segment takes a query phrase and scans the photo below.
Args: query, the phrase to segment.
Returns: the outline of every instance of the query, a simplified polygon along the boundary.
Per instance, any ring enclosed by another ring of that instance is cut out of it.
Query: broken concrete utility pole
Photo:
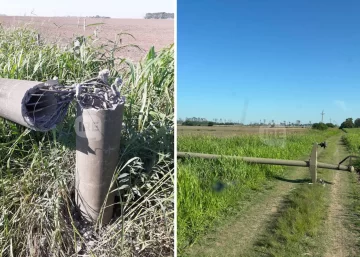
[[[72,93],[68,91],[56,92],[48,91],[53,85],[57,84],[57,80],[50,80],[44,83],[42,82],[7,79],[0,78],[0,117],[4,118],[37,131],[47,131],[52,129],[64,119],[69,105],[73,98]]]
[[[289,160],[276,159],[266,158],[244,157],[238,156],[224,156],[212,154],[195,153],[185,152],[178,152],[177,155],[178,158],[188,158],[193,157],[191,158],[214,159],[218,159],[225,158],[230,159],[241,160],[250,163],[262,164],[277,165],[288,166],[305,167],[309,167],[310,174],[312,183],[317,183],[317,168],[320,168],[345,171],[354,172],[354,167],[350,165],[346,166],[341,164],[347,159],[352,157],[354,158],[359,156],[349,156],[339,163],[338,165],[318,162],[317,159],[317,150],[318,144],[314,143],[310,157],[309,161]]]
[[[111,220],[113,212],[114,194],[108,194],[111,190],[111,184],[118,162],[122,122],[124,107],[124,100],[117,89],[121,83],[121,79],[117,78],[111,87],[107,84],[109,72],[105,70],[99,73],[98,79],[90,81],[78,86],[76,95],[78,100],[77,109],[77,118],[75,124],[76,128],[76,191],[75,200],[85,218],[89,221],[100,221],[102,225],[107,223]]]
[[[76,136],[76,150],[75,201],[83,215],[89,221],[100,221],[102,225],[108,223],[111,219],[113,211],[114,194],[109,194],[112,180],[118,161],[122,121],[124,109],[125,98],[120,96],[121,79],[117,78],[110,87],[108,83],[109,70],[102,70],[98,77],[81,83],[68,86],[60,85],[55,78],[44,83],[40,82],[6,79],[0,79],[0,117],[4,118],[37,131],[47,131],[53,128],[64,119],[69,106],[72,100],[77,99],[77,116],[75,124]]]

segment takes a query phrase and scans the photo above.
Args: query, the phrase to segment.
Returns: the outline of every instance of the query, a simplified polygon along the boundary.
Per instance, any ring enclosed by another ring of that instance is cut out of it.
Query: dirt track
[[[331,203],[329,207],[329,216],[325,226],[328,228],[328,246],[326,247],[327,251],[325,254],[325,257],[336,257],[357,256],[354,247],[356,244],[356,237],[346,226],[346,215],[347,215],[345,203],[346,203],[347,186],[349,185],[349,178],[348,173],[340,172],[335,172],[332,183],[331,192],[330,199],[331,197]],[[346,154],[346,150],[343,144],[339,142],[333,156],[335,163],[340,161]]]
[[[145,50],[141,51],[134,48],[124,50],[120,55],[135,61],[141,59],[151,46],[155,46],[155,50],[159,50],[164,47],[168,46],[174,42],[174,20],[126,19],[118,19],[86,18],[86,24],[104,23],[106,24],[95,26],[88,26],[84,32],[83,26],[84,18],[69,17],[44,17],[0,16],[0,24],[7,26],[20,26],[25,24],[40,31],[40,33],[47,38],[54,39],[63,43],[67,42],[76,35],[84,35],[88,36],[94,34],[94,30],[98,27],[98,34],[99,38],[104,39],[115,40],[115,35],[122,32],[129,33],[135,37],[135,40],[128,36],[122,36],[122,45],[131,44],[135,44]]]
[[[283,181],[278,181],[272,189],[263,193],[244,205],[242,211],[234,217],[229,217],[229,219],[225,224],[206,235],[193,246],[188,249],[185,256],[202,256],[207,257],[214,256],[259,256],[254,247],[257,240],[263,235],[268,224],[272,222],[279,214],[278,212],[285,196],[293,189],[299,186],[304,182],[299,183],[302,179],[309,176],[307,169],[301,168],[291,168]],[[309,253],[305,255],[313,256],[337,257],[354,256],[359,256],[356,247],[356,236],[345,226],[346,220],[346,191],[349,180],[350,173],[338,171],[331,171],[327,170],[326,172],[331,178],[331,185],[330,203],[328,217],[323,228],[326,232],[324,237],[320,240],[327,251],[322,253]],[[336,136],[327,141],[334,146],[329,149],[324,150],[319,149],[319,161],[330,163],[336,163],[348,154],[343,144],[341,143],[340,136]]]

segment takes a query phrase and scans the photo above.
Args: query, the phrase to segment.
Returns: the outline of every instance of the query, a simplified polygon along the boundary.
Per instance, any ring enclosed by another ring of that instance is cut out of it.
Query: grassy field
[[[323,256],[320,254],[313,254],[323,251],[324,247],[319,242],[319,237],[320,233],[324,234],[325,230],[322,229],[327,213],[327,209],[328,205],[327,196],[329,189],[320,184],[312,185],[307,184],[293,190],[287,198],[280,216],[268,229],[270,229],[258,241],[255,251],[262,254],[255,254],[258,256],[301,256],[310,249],[314,256]]]
[[[273,128],[263,127],[253,126],[255,127],[241,126],[236,126],[221,125],[217,126],[177,126],[178,135],[182,136],[189,135],[203,135],[221,137],[227,137],[240,136],[246,134],[256,134],[263,133],[265,129],[270,133],[284,133],[288,134],[301,133],[305,133],[310,129],[306,128],[291,128],[277,127]]]
[[[180,253],[204,234],[218,221],[223,219],[232,212],[243,198],[256,190],[261,190],[266,184],[268,180],[281,175],[285,168],[281,166],[255,165],[233,160],[221,160],[213,161],[198,159],[186,159],[178,162],[178,233],[178,247]],[[334,129],[323,132],[308,130],[303,133],[292,133],[284,135],[259,134],[245,135],[233,137],[224,137],[185,135],[178,137],[178,150],[182,151],[228,155],[285,159],[299,159],[309,155],[314,142],[319,142],[339,133],[339,129]]]
[[[350,195],[349,193],[349,202],[348,207],[350,211],[349,215],[350,223],[349,227],[351,227],[354,232],[356,236],[357,245],[360,246],[360,218],[359,220],[360,214],[360,185],[359,181],[360,181],[359,175],[360,167],[360,159],[358,159],[355,164],[355,168],[357,169],[357,173],[353,174],[351,178],[351,183],[349,186]],[[360,156],[360,129],[346,129],[347,133],[343,136],[343,140],[346,145],[351,153]]]
[[[111,78],[122,77],[124,81],[121,93],[126,99],[121,145],[117,175],[117,197],[116,214],[114,219],[109,225],[101,227],[88,224],[79,218],[74,203],[75,139],[74,121],[75,117],[75,107],[71,106],[65,121],[54,130],[46,133],[35,132],[0,118],[0,194],[1,198],[0,225],[0,256],[76,256],[81,253],[94,256],[173,256],[173,183],[174,167],[173,163],[174,73],[174,51],[172,45],[157,52],[151,49],[140,63],[133,63],[124,59],[116,58],[118,47],[114,42],[103,45],[95,44],[92,38],[79,36],[80,46],[69,45],[65,48],[49,43],[44,39],[40,45],[36,40],[37,32],[25,27],[9,28],[0,27],[0,77],[26,80],[45,81],[57,76],[60,82],[67,85],[97,76],[100,70],[107,68],[111,71]]]
[[[345,129],[345,130],[347,133],[343,136],[343,140],[346,145],[347,145],[349,152],[353,153],[354,154],[359,154],[360,152],[360,129],[354,128],[352,129]]]

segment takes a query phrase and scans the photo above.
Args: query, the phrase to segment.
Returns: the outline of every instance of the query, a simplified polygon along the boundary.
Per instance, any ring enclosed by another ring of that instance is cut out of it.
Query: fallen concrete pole
[[[118,102],[112,104],[110,108],[105,109],[101,109],[104,103],[103,101],[88,101],[94,103],[93,106],[84,104],[84,101],[78,101],[77,110],[77,118],[75,124],[76,128],[76,155],[75,200],[83,216],[89,221],[100,221],[103,225],[108,223],[111,220],[113,212],[114,194],[108,194],[114,173],[118,163],[122,123],[124,108],[124,98],[120,98]],[[118,94],[114,91],[113,94]]]
[[[0,116],[14,122],[37,131],[47,131],[52,129],[64,119],[70,102],[67,98],[65,100],[63,95],[43,90],[47,87],[47,82],[43,83],[41,82],[9,79],[0,78]]]
[[[287,166],[310,167],[310,161],[285,160],[279,159],[260,158],[250,157],[231,156],[223,155],[206,154],[198,153],[182,152],[178,152],[176,157],[183,158],[191,157],[193,158],[214,159],[218,159],[222,158],[240,160],[251,163],[260,164],[278,165]],[[317,162],[317,168],[322,168],[336,170],[353,171],[353,166],[337,165]]]

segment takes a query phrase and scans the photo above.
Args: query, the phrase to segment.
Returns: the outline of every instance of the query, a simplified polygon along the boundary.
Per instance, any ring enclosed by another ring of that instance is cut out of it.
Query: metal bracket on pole
[[[349,155],[340,162],[339,162],[338,166],[340,167],[340,165],[346,161],[348,158],[349,160],[348,171],[350,172],[354,172],[355,170],[354,166],[352,166],[353,160],[352,162],[353,158],[360,158],[360,156],[353,155]]]
[[[312,183],[316,183],[317,179],[317,150],[318,144],[316,143],[314,143],[311,154],[309,162],[310,162],[309,168],[310,174],[312,181]]]

